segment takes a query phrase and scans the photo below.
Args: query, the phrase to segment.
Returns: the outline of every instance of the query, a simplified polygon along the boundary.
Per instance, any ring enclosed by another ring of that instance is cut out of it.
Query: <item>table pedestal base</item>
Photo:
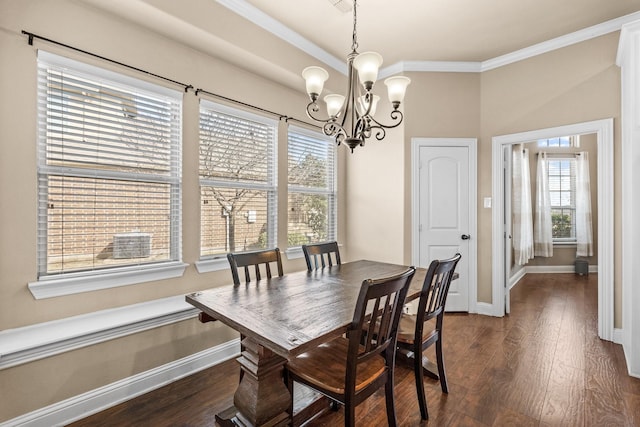
[[[289,425],[289,404],[292,398],[284,381],[284,366],[287,360],[247,337],[242,342],[244,349],[241,356],[236,359],[240,365],[243,372],[242,379],[233,397],[233,406],[224,410],[216,415],[216,422],[223,427],[232,427],[236,426],[249,427],[276,427]],[[293,425],[297,426],[324,411],[329,410],[329,400],[310,389],[300,384],[295,384],[294,409]]]
[[[216,421],[222,426],[246,426],[265,427],[286,426],[289,422],[289,404],[292,399],[283,379],[284,367],[286,359],[278,355],[247,337],[242,342],[244,350],[237,360],[243,372],[242,378],[234,396],[234,406],[216,415]]]

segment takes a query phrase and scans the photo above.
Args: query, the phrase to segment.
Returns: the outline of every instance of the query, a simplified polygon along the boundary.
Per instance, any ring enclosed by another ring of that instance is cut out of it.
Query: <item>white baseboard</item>
[[[526,266],[522,269],[529,273],[575,273],[575,265],[557,265],[555,266]],[[598,265],[589,265],[589,273],[598,273]]]
[[[144,394],[239,355],[240,349],[239,339],[235,339],[225,343],[147,371],[65,400],[4,422],[0,423],[0,427],[42,427],[63,426]]]
[[[517,271],[514,275],[509,278],[509,288],[510,290],[514,288],[521,279],[525,276],[527,272],[526,268],[521,268],[521,269]]]

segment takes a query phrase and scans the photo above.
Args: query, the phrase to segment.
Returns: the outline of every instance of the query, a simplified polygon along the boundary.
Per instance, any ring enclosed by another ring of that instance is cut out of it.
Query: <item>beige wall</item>
[[[25,284],[36,279],[36,50],[27,44],[22,29],[109,57],[195,86],[301,119],[306,100],[302,90],[293,90],[88,7],[74,0],[0,0],[0,228],[0,330],[176,295],[229,282],[228,271],[198,275],[193,263],[198,259],[199,225],[199,200],[197,170],[197,99],[191,91],[184,99],[183,260],[190,265],[182,278],[35,301]],[[610,117],[616,120],[615,137],[616,195],[619,191],[620,152],[619,148],[620,84],[619,70],[614,64],[618,34],[616,33],[480,74],[460,73],[411,73],[412,82],[405,105],[406,121],[400,128],[390,131],[384,142],[372,141],[352,155],[341,152],[339,190],[340,206],[339,239],[345,246],[346,259],[366,258],[407,263],[411,260],[410,140],[414,137],[478,137],[478,200],[491,195],[491,136]],[[218,324],[200,325],[196,320],[190,320],[0,371],[0,422],[149,369],[228,340],[237,334]],[[478,300],[491,302],[491,211],[478,206]],[[108,65],[37,41],[37,47],[101,65]],[[616,327],[620,327],[620,260],[616,257]],[[620,249],[619,200],[616,196],[616,254]],[[303,261],[284,262],[286,271],[303,269]],[[286,219],[281,194],[279,229]],[[284,235],[279,241],[281,248],[287,243]],[[281,159],[285,140],[280,137]]]
[[[0,0],[0,213],[0,330],[4,330],[191,292],[230,282],[229,271],[199,274],[194,265],[199,256],[198,99],[192,91],[184,95],[183,137],[183,261],[189,264],[183,277],[35,301],[26,284],[36,278],[36,47],[139,77],[146,76],[43,42],[29,46],[22,29],[216,93],[303,120],[307,99],[301,77],[299,90],[291,89],[162,37],[73,0],[32,0],[28,1]],[[235,332],[219,324],[202,324],[193,319],[0,371],[0,422],[150,369],[221,343],[237,336]],[[286,230],[286,192],[279,200],[279,230]],[[286,159],[286,125],[281,121],[279,144],[280,159]],[[304,259],[290,261],[284,258],[285,271],[304,269]],[[286,249],[286,234],[281,233],[279,246]],[[339,222],[340,241],[344,241],[344,224]],[[340,191],[340,200],[344,204],[344,191]],[[286,174],[278,182],[286,183]]]
[[[621,319],[620,212],[620,71],[615,62],[619,34],[617,32],[486,72],[481,74],[481,96],[482,128],[479,152],[479,198],[491,196],[491,138],[495,136],[607,118],[614,118],[614,166],[615,204],[614,209],[615,231],[614,243],[615,261],[615,328],[621,327]],[[480,210],[478,224],[480,237],[478,267],[478,301],[491,301],[491,213],[486,210]]]
[[[405,120],[401,128],[389,130],[386,140],[368,142],[366,148],[359,151],[353,156],[348,156],[347,189],[348,193],[347,210],[347,239],[353,259],[373,259],[390,262],[411,263],[411,139],[418,137],[477,137],[480,132],[480,74],[462,73],[408,73],[411,81],[404,104],[401,108],[405,113]]]

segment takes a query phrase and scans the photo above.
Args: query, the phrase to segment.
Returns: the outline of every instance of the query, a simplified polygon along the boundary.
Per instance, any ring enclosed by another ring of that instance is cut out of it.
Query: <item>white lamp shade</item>
[[[367,82],[375,83],[378,76],[378,71],[383,61],[382,56],[375,52],[365,52],[356,56],[353,62],[353,66],[358,72],[360,83],[364,84]]]
[[[329,75],[327,71],[320,67],[315,66],[311,66],[306,68],[302,71],[302,75],[306,82],[306,89],[308,94],[315,94],[319,95],[323,91],[324,82],[328,79]]]
[[[323,97],[327,107],[327,112],[330,117],[335,117],[340,111],[344,103],[345,98],[343,95],[335,94],[330,94]]]
[[[367,103],[366,98],[364,95],[360,97],[359,96],[357,104],[358,111],[362,117],[367,111],[368,105],[368,101]],[[374,116],[376,111],[378,101],[379,101],[380,97],[376,95],[373,95],[373,103],[369,112],[369,116]]]
[[[400,103],[403,101],[407,87],[411,81],[408,77],[402,76],[396,76],[387,78],[384,82],[388,89],[388,93],[389,101],[393,103],[396,102]]]

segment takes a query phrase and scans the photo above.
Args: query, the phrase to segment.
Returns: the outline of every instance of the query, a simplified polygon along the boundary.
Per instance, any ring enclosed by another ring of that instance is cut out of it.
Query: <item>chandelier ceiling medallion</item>
[[[375,52],[366,52],[358,54],[357,50],[358,46],[356,29],[357,21],[357,0],[353,1],[353,27],[352,52],[347,56],[348,74],[348,84],[346,96],[338,94],[329,94],[323,98],[326,105],[328,118],[324,119],[316,116],[319,111],[317,101],[329,76],[328,72],[321,67],[311,66],[304,69],[302,75],[306,82],[306,89],[311,101],[307,106],[307,113],[310,118],[318,122],[325,123],[321,126],[326,135],[335,137],[337,146],[344,142],[352,151],[358,146],[364,146],[366,139],[374,135],[377,140],[382,140],[386,135],[386,129],[395,128],[403,122],[403,114],[398,109],[404,97],[410,78],[403,76],[388,77],[384,82],[387,87],[389,100],[394,108],[390,115],[392,123],[387,125],[381,123],[374,118],[379,97],[371,92],[377,79],[379,67],[382,63],[382,56]]]

